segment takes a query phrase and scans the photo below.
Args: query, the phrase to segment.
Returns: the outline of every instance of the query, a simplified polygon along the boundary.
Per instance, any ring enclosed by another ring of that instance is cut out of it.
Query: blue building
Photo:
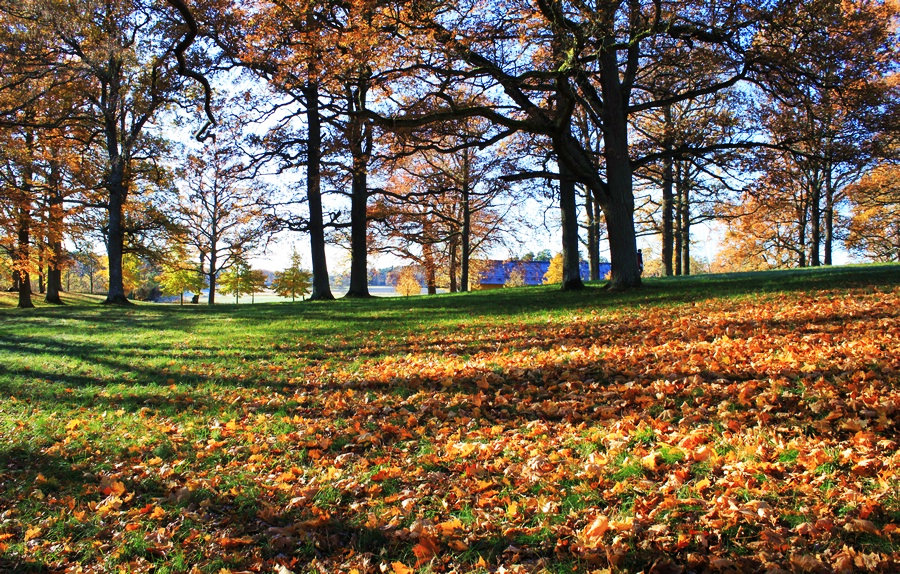
[[[507,283],[512,272],[518,269],[522,274],[526,285],[538,285],[543,284],[543,278],[550,266],[550,261],[493,260],[488,260],[479,280],[480,289],[490,289],[501,288]],[[583,281],[589,280],[589,266],[587,262],[580,262],[580,274]],[[600,263],[600,277],[606,276],[610,269],[610,263]]]

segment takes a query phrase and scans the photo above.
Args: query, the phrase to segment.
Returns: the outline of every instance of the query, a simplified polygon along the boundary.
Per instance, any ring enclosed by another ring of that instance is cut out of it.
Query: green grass
[[[900,266],[855,266],[839,268],[646,280],[642,289],[616,294],[596,286],[566,294],[551,286],[420,297],[218,306],[139,305],[118,309],[98,305],[99,297],[65,294],[66,305],[17,310],[12,293],[0,297],[0,570],[47,571],[72,563],[95,569],[173,572],[235,570],[292,561],[295,573],[316,557],[321,571],[338,570],[345,547],[367,563],[415,562],[414,547],[422,533],[432,533],[446,559],[422,568],[473,570],[482,556],[492,570],[515,562],[559,572],[593,570],[598,559],[580,547],[579,533],[597,513],[648,521],[665,483],[672,496],[701,497],[710,505],[721,495],[743,505],[758,499],[777,501],[781,484],[799,479],[810,443],[821,444],[830,459],[811,471],[817,485],[794,496],[779,525],[799,525],[824,494],[854,497],[858,505],[834,507],[834,521],[854,519],[868,498],[884,501],[870,517],[880,527],[897,518],[897,496],[872,477],[853,477],[851,461],[840,459],[854,433],[824,428],[810,407],[843,391],[820,391],[821,381],[839,388],[853,377],[838,368],[859,358],[844,344],[819,363],[791,362],[782,345],[712,373],[705,362],[730,344],[765,335],[792,341],[820,329],[834,337],[869,324],[888,325],[896,316],[867,316],[875,311],[835,311],[807,324],[801,303],[896,297]],[[892,348],[884,339],[859,354],[885,397],[896,396],[898,382],[886,362]],[[772,383],[758,394],[775,400],[769,424],[729,391],[752,379]],[[897,553],[896,539],[838,529],[826,549],[852,545]],[[714,454],[702,463],[691,460],[690,449],[669,447],[691,432],[703,433]],[[740,556],[759,529],[739,526],[722,534],[721,544]],[[752,429],[765,424],[785,429],[784,446],[755,445]],[[627,559],[637,564],[655,543],[638,543],[650,522],[623,536],[639,553]],[[736,488],[722,482],[735,462],[758,484]],[[780,463],[786,473],[777,480],[761,480],[769,463]],[[640,460],[652,451],[659,452],[659,470],[647,471]],[[673,361],[666,348],[690,345],[682,361]],[[669,508],[669,527],[689,536]],[[867,431],[891,438],[875,418]],[[694,504],[698,521],[710,508]],[[654,325],[669,338],[654,341]]]

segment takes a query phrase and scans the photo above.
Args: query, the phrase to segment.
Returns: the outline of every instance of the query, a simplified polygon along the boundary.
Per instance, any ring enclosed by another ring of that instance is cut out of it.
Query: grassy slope
[[[428,297],[207,307],[149,306],[110,310],[79,297],[63,308],[0,309],[0,546],[0,568],[50,569],[77,562],[89,570],[269,569],[277,561],[298,572],[405,568],[476,570],[521,564],[530,570],[583,571],[612,564],[630,571],[669,558],[689,567],[816,568],[818,564],[890,570],[897,560],[900,499],[897,473],[900,266],[875,266],[653,280],[636,293],[616,294],[593,288],[578,294],[538,288]]]

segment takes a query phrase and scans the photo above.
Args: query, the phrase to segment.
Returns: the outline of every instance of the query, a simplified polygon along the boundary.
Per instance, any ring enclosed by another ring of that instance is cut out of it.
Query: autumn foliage
[[[842,287],[768,292],[746,276],[734,278],[737,291],[719,298],[703,294],[711,286],[653,288],[628,297],[591,291],[561,296],[547,287],[443,297],[347,302],[339,307],[266,305],[218,310],[138,307],[133,322],[114,325],[130,342],[101,339],[79,359],[44,355],[53,327],[21,314],[12,324],[30,334],[14,349],[0,348],[6,394],[0,415],[2,489],[0,493],[0,566],[152,571],[164,564],[178,571],[400,572],[712,571],[891,572],[898,570],[900,508],[897,445],[900,359],[899,294],[896,268],[883,268],[872,285],[839,278]],[[109,311],[93,309],[68,317],[69,345]],[[154,350],[128,360],[123,354],[135,348]],[[11,321],[1,321],[0,334],[9,337]],[[225,326],[238,316],[240,330]]]

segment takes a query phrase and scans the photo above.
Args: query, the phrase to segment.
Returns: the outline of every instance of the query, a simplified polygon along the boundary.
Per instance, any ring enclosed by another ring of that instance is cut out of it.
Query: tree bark
[[[346,297],[366,298],[371,296],[368,290],[367,245],[367,205],[368,201],[367,172],[372,135],[370,125],[361,113],[365,106],[368,84],[368,75],[362,70],[355,85],[347,88],[347,104],[349,117],[348,126],[348,146],[352,157],[351,190],[351,251],[350,284]]]
[[[124,242],[123,213],[125,198],[124,186],[121,181],[122,173],[116,175],[110,175],[108,213],[107,247],[109,282],[107,297],[103,304],[122,305],[130,305],[124,290],[123,262]]]
[[[610,288],[620,290],[641,286],[641,274],[637,259],[636,233],[634,223],[634,196],[628,138],[627,101],[619,73],[616,50],[605,50],[601,57],[602,72],[601,85],[604,104],[603,115],[604,154],[607,172],[607,184],[609,199],[604,207],[610,248],[611,274]]]
[[[62,195],[60,187],[59,163],[55,159],[50,162],[50,173],[49,184],[47,236],[51,251],[50,257],[48,262],[46,303],[61,305],[62,273],[61,266],[63,257],[62,240],[63,213],[62,202]]]
[[[671,276],[673,272],[674,228],[673,175],[672,138],[671,134],[672,128],[672,119],[671,106],[666,105],[663,110],[664,114],[664,140],[663,144],[665,153],[663,160],[662,203],[662,246],[661,250],[664,276]]]
[[[807,223],[808,225],[807,204],[801,200],[796,208],[798,215],[798,223],[796,249],[798,256],[798,265],[801,269],[807,267]]]
[[[461,240],[461,274],[460,287],[462,292],[468,292],[470,280],[469,273],[469,263],[471,255],[471,221],[470,184],[469,177],[470,161],[469,156],[470,150],[467,148],[463,150],[464,157],[462,190],[462,211],[463,209]]]
[[[677,215],[679,232],[677,239],[679,246],[680,275],[691,275],[690,252],[690,245],[691,241],[690,234],[691,223],[690,216],[690,188],[689,165],[683,165],[679,170],[679,177],[677,181],[678,188],[676,192],[679,198]]]
[[[824,221],[825,230],[824,237],[824,265],[828,266],[832,265],[832,256],[834,231],[833,227],[834,223],[834,193],[833,184],[832,167],[830,162],[826,162],[825,179],[825,198]]]
[[[459,234],[453,234],[449,240],[449,291],[452,293],[458,292],[459,288],[457,276],[459,251]]]
[[[31,298],[32,294],[30,276],[27,268],[30,257],[30,228],[31,210],[26,206],[27,194],[22,204],[18,209],[18,219],[16,261],[17,267],[14,273],[18,275],[18,308],[35,308]],[[25,185],[30,187],[30,182]],[[29,174],[28,178],[29,182],[31,178]]]
[[[599,223],[597,219],[597,213],[593,196],[591,190],[585,186],[584,190],[585,196],[585,210],[587,218],[587,244],[589,267],[589,276],[591,281],[597,281],[600,279],[599,268]]]
[[[319,96],[318,83],[309,80],[303,89],[306,106],[306,115],[308,131],[307,169],[307,195],[309,211],[309,228],[311,249],[312,289],[310,300],[333,300],[327,268],[325,245],[324,223],[321,192],[321,175],[320,170],[321,148],[321,119],[319,113]]]
[[[578,249],[579,243],[578,238],[577,203],[575,182],[570,176],[568,168],[564,163],[559,163],[560,179],[559,187],[560,193],[560,203],[562,230],[562,247],[563,267],[562,290],[578,290],[584,287],[580,274],[580,265]]]
[[[817,174],[811,186],[810,209],[811,236],[810,239],[810,262],[811,266],[821,266],[820,253],[822,220],[821,219],[821,206],[822,182],[819,174]]]
[[[683,220],[682,211],[684,207],[686,200],[684,196],[684,186],[682,180],[682,161],[675,162],[674,169],[675,195],[675,218],[674,241],[674,272],[677,277],[683,274],[682,260]]]
[[[368,198],[366,166],[361,164],[359,172],[356,166],[352,175],[351,190],[351,251],[350,284],[345,297],[356,298],[366,298],[371,296],[368,290],[367,250],[367,202]],[[355,165],[358,159],[354,158]]]
[[[25,135],[25,147],[28,153],[27,161],[22,166],[22,176],[21,189],[17,191],[21,196],[19,204],[16,209],[17,219],[17,243],[14,261],[14,274],[18,274],[18,308],[35,308],[31,298],[32,294],[30,276],[28,271],[31,257],[30,249],[31,237],[32,207],[31,202],[32,198],[34,170],[33,156],[34,134],[29,131]]]
[[[436,294],[436,277],[435,264],[432,244],[426,242],[422,245],[423,263],[425,274],[427,292],[430,296]]]
[[[216,266],[217,262],[217,253],[213,248],[208,255],[209,261],[208,286],[209,286],[208,297],[208,305],[213,306],[215,303],[215,297],[217,278]],[[201,254],[201,265],[202,263],[202,252]]]

